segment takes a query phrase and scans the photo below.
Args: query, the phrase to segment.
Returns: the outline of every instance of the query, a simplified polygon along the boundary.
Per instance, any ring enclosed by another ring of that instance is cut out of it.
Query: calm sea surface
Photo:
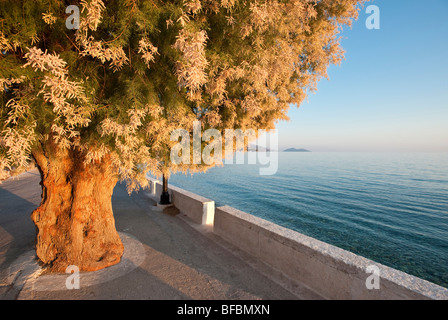
[[[271,176],[260,176],[258,165],[227,165],[210,169],[207,173],[190,175],[180,174],[173,175],[169,182],[174,185],[214,200],[217,206],[228,205],[373,260],[443,286],[448,287],[448,154],[358,153],[278,153],[278,172]]]

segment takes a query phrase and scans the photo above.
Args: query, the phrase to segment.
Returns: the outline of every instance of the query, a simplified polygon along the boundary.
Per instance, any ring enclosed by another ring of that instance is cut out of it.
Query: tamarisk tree
[[[31,160],[35,162],[41,174],[42,201],[31,217],[37,227],[36,249],[38,258],[53,271],[64,271],[68,265],[77,265],[82,271],[97,270],[119,262],[124,249],[115,227],[111,199],[114,187],[118,181],[126,181],[129,192],[146,186],[148,173],[158,176],[181,170],[201,170],[205,166],[198,164],[173,164],[170,160],[170,133],[178,127],[193,132],[193,122],[200,119],[203,129],[273,129],[278,120],[287,119],[287,111],[291,105],[299,106],[309,91],[314,91],[319,80],[325,76],[328,65],[342,62],[343,53],[338,35],[343,25],[349,25],[357,16],[361,0],[198,0],[180,1],[136,0],[83,0],[79,1],[35,0],[2,0],[0,4],[0,173],[3,177],[13,168],[25,168]],[[71,4],[79,8],[79,20],[66,11]]]

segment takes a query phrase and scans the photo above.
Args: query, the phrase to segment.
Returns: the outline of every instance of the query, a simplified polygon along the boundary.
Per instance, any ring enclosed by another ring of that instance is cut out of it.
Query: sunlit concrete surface
[[[156,202],[145,192],[135,193],[129,196],[124,185],[117,185],[112,199],[117,228],[122,238],[126,238],[129,242],[124,241],[126,254],[130,254],[130,258],[109,269],[79,275],[79,289],[66,289],[65,284],[69,274],[47,275],[37,268],[33,248],[36,231],[29,214],[40,204],[40,179],[38,172],[34,170],[3,182],[0,187],[0,299],[236,299],[318,299],[322,298],[306,287],[291,281],[281,273],[271,268],[212,233],[212,229],[193,223],[188,217],[172,208],[164,211],[155,206]]]

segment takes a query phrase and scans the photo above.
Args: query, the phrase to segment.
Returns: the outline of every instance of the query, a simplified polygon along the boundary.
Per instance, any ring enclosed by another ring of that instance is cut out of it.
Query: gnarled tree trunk
[[[118,180],[117,173],[113,168],[110,158],[106,156],[100,161],[84,165],[84,155],[78,150],[61,150],[55,143],[49,142],[42,149],[33,151],[33,155],[42,177],[42,201],[40,207],[33,212],[31,217],[37,228],[36,253],[39,259],[53,271],[58,272],[64,272],[69,265],[75,265],[82,271],[93,271],[113,265],[119,262],[124,249],[115,227],[111,201],[113,190]]]

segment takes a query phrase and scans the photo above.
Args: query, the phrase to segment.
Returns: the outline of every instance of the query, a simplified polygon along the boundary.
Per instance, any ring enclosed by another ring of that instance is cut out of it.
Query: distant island
[[[290,149],[286,149],[282,152],[311,152],[310,150],[304,149],[288,148]]]

